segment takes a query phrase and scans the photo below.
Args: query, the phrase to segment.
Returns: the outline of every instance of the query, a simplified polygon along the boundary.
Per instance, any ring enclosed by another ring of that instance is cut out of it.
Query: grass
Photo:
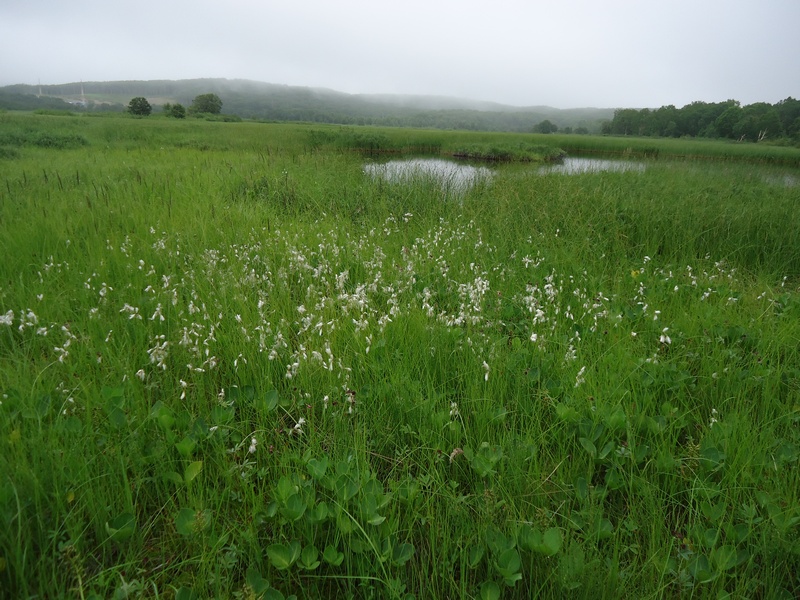
[[[800,554],[798,482],[800,393],[798,272],[797,187],[783,186],[768,167],[738,162],[649,161],[644,172],[543,175],[521,164],[498,167],[491,181],[449,198],[427,181],[396,186],[364,175],[361,156],[327,142],[317,126],[2,114],[0,134],[80,136],[87,144],[73,147],[18,145],[0,162],[0,394],[0,595],[11,598],[303,598],[797,597]],[[405,149],[418,144],[447,149],[470,143],[528,143],[534,138],[358,128],[353,134]]]

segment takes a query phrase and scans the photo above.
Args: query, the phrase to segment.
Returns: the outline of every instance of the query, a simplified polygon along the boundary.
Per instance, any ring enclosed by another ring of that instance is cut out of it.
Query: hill
[[[521,107],[449,97],[375,94],[349,94],[329,89],[292,86],[246,80],[212,79],[86,82],[37,86],[20,84],[0,87],[0,107],[8,109],[59,108],[54,103],[61,100],[61,108],[76,110],[123,110],[132,97],[143,96],[157,107],[167,102],[188,105],[198,94],[215,93],[223,100],[223,113],[259,120],[324,122],[329,123],[441,128],[487,131],[505,131],[528,132],[540,121],[549,120],[560,128],[584,128],[591,132],[599,131],[601,123],[614,117],[614,109],[560,109],[543,106]]]

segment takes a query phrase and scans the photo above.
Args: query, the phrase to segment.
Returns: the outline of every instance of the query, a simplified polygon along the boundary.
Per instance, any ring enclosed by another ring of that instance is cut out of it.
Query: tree
[[[181,119],[186,117],[186,109],[182,104],[178,103],[174,104],[166,103],[163,106],[163,111],[166,116],[169,117]]]
[[[535,126],[534,131],[538,133],[546,134],[555,133],[559,128],[549,120],[543,120]]]
[[[217,114],[221,112],[222,102],[217,94],[209,93],[196,96],[193,101],[189,109],[190,114],[204,113]]]
[[[136,97],[130,100],[127,110],[130,114],[137,116],[146,116],[150,115],[152,111],[152,107],[145,97]]]

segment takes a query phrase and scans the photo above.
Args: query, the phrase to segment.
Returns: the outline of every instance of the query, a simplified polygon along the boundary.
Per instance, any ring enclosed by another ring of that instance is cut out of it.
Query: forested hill
[[[324,89],[291,86],[244,80],[212,79],[88,82],[54,85],[13,85],[0,88],[0,108],[17,109],[58,108],[58,102],[63,101],[61,107],[73,110],[124,110],[131,98],[141,96],[157,107],[166,103],[180,103],[188,106],[198,94],[216,93],[223,102],[222,113],[245,118],[282,121],[301,121],[478,130],[530,132],[539,122],[548,121],[559,128],[582,128],[590,132],[599,132],[602,122],[613,118],[614,109],[558,109],[544,106],[522,107],[444,97],[391,95],[355,95]]]

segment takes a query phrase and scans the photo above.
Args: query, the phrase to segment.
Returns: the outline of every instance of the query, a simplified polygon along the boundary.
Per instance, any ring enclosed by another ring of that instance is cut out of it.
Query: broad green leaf
[[[336,521],[337,527],[340,533],[344,535],[348,535],[354,532],[357,527],[352,519],[347,513],[342,510],[337,513],[337,517]]]
[[[215,425],[224,425],[232,421],[235,415],[235,406],[229,406],[215,405],[212,411],[211,418]]]
[[[746,550],[737,551],[736,547],[732,545],[724,545],[714,549],[711,553],[711,562],[719,571],[727,571],[737,566],[747,560],[750,557]]]
[[[554,527],[548,529],[544,534],[542,541],[541,551],[540,553],[546,556],[552,556],[559,552],[562,546],[562,537],[560,529]]]
[[[314,480],[319,481],[325,474],[329,465],[329,460],[327,456],[325,456],[320,460],[312,458],[305,464],[310,475]]]
[[[313,545],[308,545],[303,548],[300,556],[299,563],[302,568],[306,570],[315,570],[320,565],[320,561],[318,560],[319,552]]]
[[[253,567],[248,567],[246,574],[246,579],[247,583],[256,595],[262,594],[270,588],[268,581],[262,577],[260,572]]]
[[[702,502],[700,507],[703,514],[709,521],[714,522],[719,521],[725,513],[727,507],[724,501],[712,505],[710,502]]]
[[[329,509],[327,504],[323,501],[318,504],[312,509],[307,513],[307,517],[312,524],[318,524],[323,522],[328,519],[329,513]]]
[[[115,517],[105,524],[106,531],[111,539],[116,542],[121,542],[130,538],[134,532],[136,524],[135,516],[129,512],[123,512]]]
[[[557,417],[561,420],[568,423],[576,423],[579,421],[580,417],[579,413],[573,408],[564,404],[557,404],[555,407]]]
[[[171,429],[175,422],[175,418],[171,410],[164,405],[162,401],[157,401],[151,409],[150,416],[155,419],[159,426],[164,429]]]
[[[501,596],[501,591],[499,586],[495,582],[491,581],[487,581],[482,583],[480,587],[480,600],[499,600]]]
[[[263,600],[287,600],[282,593],[278,590],[274,588],[270,588],[263,594]],[[293,599],[293,596],[289,597]]]
[[[284,475],[278,481],[275,491],[275,497],[280,503],[285,504],[289,497],[298,493],[299,487],[291,477]]]
[[[581,503],[586,503],[589,497],[589,490],[587,481],[585,477],[579,476],[575,481],[575,490],[576,496]]]
[[[467,562],[468,567],[473,569],[477,567],[481,561],[485,553],[485,547],[481,544],[471,547],[468,553]]]
[[[378,515],[376,514],[367,520],[368,525],[377,526],[381,524],[386,520],[385,516]]]
[[[613,533],[613,526],[611,522],[607,519],[599,519],[596,526],[595,533],[598,540],[603,540],[607,539],[611,537]]]
[[[124,410],[118,406],[114,405],[106,407],[107,416],[110,423],[114,428],[121,429],[127,425],[127,416]]]
[[[175,600],[199,600],[199,596],[191,588],[181,587],[176,591],[175,596]]]
[[[297,560],[301,553],[301,548],[300,543],[296,541],[292,541],[289,545],[277,543],[271,545],[266,548],[267,555],[272,565],[279,570],[285,570],[291,567]]]
[[[103,386],[101,389],[101,395],[104,400],[118,399],[124,397],[124,388],[121,386]]]
[[[281,514],[287,519],[291,521],[296,521],[306,512],[307,504],[299,494],[294,494],[286,500],[285,505],[280,510]]]
[[[597,458],[597,450],[595,445],[592,441],[585,437],[580,437],[579,441],[581,445],[588,453],[592,459]]]
[[[692,557],[689,561],[687,565],[688,570],[692,577],[701,583],[709,583],[718,577],[718,572],[713,571],[709,562],[705,555],[700,554]]]
[[[624,410],[618,406],[614,411],[606,417],[605,424],[612,430],[617,431],[625,429],[627,420]]]
[[[174,520],[176,529],[181,535],[190,536],[205,530],[209,528],[211,524],[211,511],[207,509],[199,511],[188,508],[182,508],[176,515]]]
[[[608,441],[598,453],[598,459],[603,460],[615,449],[616,445],[614,441]]]
[[[184,480],[179,473],[172,471],[167,471],[162,474],[162,478],[173,483],[177,485],[182,485],[184,482]]]
[[[342,563],[344,558],[344,554],[340,552],[332,545],[328,545],[325,549],[323,553],[323,558],[325,561],[333,566],[338,566]]]
[[[519,571],[521,566],[521,559],[519,553],[516,549],[512,548],[503,552],[496,557],[496,562],[499,572],[505,577],[507,577],[514,573]]]
[[[359,487],[357,482],[347,475],[343,475],[336,479],[335,489],[338,499],[344,504],[352,498],[358,493]]]
[[[175,444],[175,446],[179,453],[186,458],[189,458],[192,454],[196,446],[196,442],[192,437],[186,436],[179,442]]]
[[[184,475],[184,480],[187,484],[194,480],[197,476],[202,470],[203,466],[203,461],[195,461],[190,464],[186,469]]]
[[[414,546],[409,543],[401,543],[394,546],[392,552],[392,562],[398,566],[405,564],[409,560],[410,560],[414,553]]]

